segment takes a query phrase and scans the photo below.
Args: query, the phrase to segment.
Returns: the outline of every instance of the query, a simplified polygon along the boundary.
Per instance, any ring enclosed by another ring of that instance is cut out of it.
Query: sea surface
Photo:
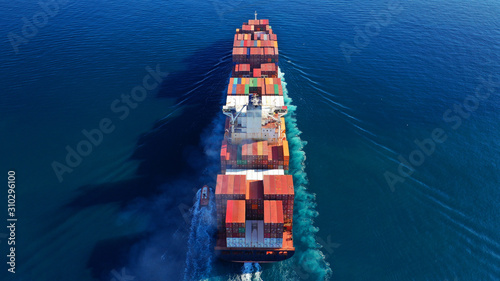
[[[500,280],[500,2],[492,0],[476,1],[451,0],[297,1],[148,0],[142,1],[51,0],[31,1],[1,1],[0,88],[0,209],[0,280],[33,281],[84,281],[247,280],[446,281]],[[200,210],[196,204],[199,188],[206,183],[213,187],[218,170],[217,155],[222,134],[223,93],[230,75],[232,42],[236,28],[255,14],[268,19],[279,40],[280,67],[290,112],[286,120],[292,152],[292,172],[296,185],[294,236],[297,252],[292,259],[276,264],[235,264],[218,261],[211,253],[211,208]],[[15,171],[15,231],[8,230],[8,171]],[[15,246],[15,273],[8,272],[10,259],[11,247]]]

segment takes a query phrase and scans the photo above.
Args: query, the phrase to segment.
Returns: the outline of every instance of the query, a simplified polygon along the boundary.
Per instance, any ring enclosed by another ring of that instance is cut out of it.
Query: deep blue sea
[[[0,178],[0,280],[33,281],[287,280],[392,281],[446,281],[500,280],[500,1],[453,0],[295,1],[150,0],[140,1],[51,0],[31,1],[21,0],[0,2],[1,43],[0,48]],[[235,264],[218,261],[211,253],[210,230],[199,223],[210,221],[210,210],[199,210],[195,204],[198,190],[204,183],[214,186],[218,164],[216,159],[222,134],[221,106],[231,67],[231,50],[235,29],[253,16],[256,9],[260,18],[268,18],[279,42],[280,62],[290,112],[286,120],[292,152],[292,172],[296,185],[294,224],[296,254],[292,259],[276,264]],[[8,172],[15,171],[15,231],[8,230]],[[15,264],[8,263],[14,245]]]

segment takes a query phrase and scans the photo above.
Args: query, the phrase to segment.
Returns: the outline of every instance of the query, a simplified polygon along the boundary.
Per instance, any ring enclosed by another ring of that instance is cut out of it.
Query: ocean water
[[[5,1],[0,4],[0,18],[3,34],[0,59],[0,172],[7,183],[9,170],[15,171],[15,274],[8,271],[10,231],[5,227],[0,228],[0,252],[3,262],[0,280],[33,281],[218,280],[500,280],[500,17],[499,1],[414,1],[227,1],[95,1]],[[290,111],[286,121],[292,152],[292,166],[297,196],[294,228],[297,251],[292,259],[276,264],[235,264],[218,261],[209,253],[211,228],[210,210],[200,210],[195,203],[202,184],[215,184],[217,150],[222,136],[222,118],[220,110],[231,67],[231,47],[235,29],[257,10],[259,18],[268,18],[279,40],[281,74],[286,84],[287,103]],[[3,225],[8,226],[7,190],[4,186],[1,207]]]

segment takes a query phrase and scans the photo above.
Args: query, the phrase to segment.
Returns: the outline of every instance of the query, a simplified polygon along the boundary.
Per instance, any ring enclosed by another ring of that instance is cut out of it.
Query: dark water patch
[[[120,273],[121,268],[126,268],[127,272],[134,276],[141,276],[141,280],[160,280],[166,276],[170,278],[180,277],[182,272],[190,219],[188,209],[192,206],[195,193],[209,178],[208,174],[215,172],[206,167],[217,167],[211,158],[206,156],[206,149],[214,149],[216,141],[220,144],[220,137],[214,136],[215,117],[220,113],[221,97],[231,68],[230,55],[231,45],[229,41],[221,41],[198,51],[184,61],[187,70],[176,73],[170,73],[161,86],[156,98],[176,98],[177,102],[172,115],[156,122],[149,131],[141,135],[130,160],[139,161],[136,176],[132,179],[95,185],[86,185],[78,188],[79,194],[65,206],[65,216],[70,217],[82,210],[93,206],[107,204],[118,204],[122,212],[129,212],[149,219],[149,226],[133,235],[103,240],[97,243],[87,264],[94,278],[101,280],[111,280],[115,271]]]
[[[101,280],[109,280],[109,273],[121,267],[127,261],[126,257],[134,245],[149,236],[145,234],[141,234],[139,235],[133,235],[103,240],[96,244],[87,263],[87,267],[91,269],[92,277]]]

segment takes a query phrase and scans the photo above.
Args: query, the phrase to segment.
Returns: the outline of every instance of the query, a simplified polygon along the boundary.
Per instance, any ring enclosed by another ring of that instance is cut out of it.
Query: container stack
[[[228,144],[227,141],[223,141],[220,154],[221,164],[221,169],[224,173],[228,169],[280,169],[289,170],[289,161],[290,157],[288,140],[283,140],[281,145],[270,145],[267,141],[263,141],[240,144]]]
[[[225,221],[226,231],[226,243],[227,247],[244,247],[245,243],[245,231],[246,233],[245,224],[245,200],[227,200]]]
[[[283,140],[283,162],[284,160],[283,165],[285,167],[287,167],[287,171],[289,166],[289,161],[290,157],[288,141],[287,140]],[[284,128],[283,126],[282,128]]]
[[[233,57],[233,62],[242,63],[248,63],[249,60],[247,58],[247,52],[249,52],[248,48],[243,47],[241,48],[233,48],[232,59]]]
[[[260,68],[254,68],[253,71],[253,76],[254,78],[258,78],[262,77],[262,72]]]
[[[260,66],[262,62],[266,61],[267,58],[270,57],[269,55],[264,52],[264,48],[256,47],[251,47],[250,49],[249,47],[250,53],[250,58],[249,60],[252,67],[258,67]]]
[[[265,91],[265,95],[276,95],[283,96],[283,90],[280,78],[265,78],[265,86],[266,90]]]
[[[262,75],[266,75],[269,77],[276,77],[277,73],[277,67],[275,63],[263,63],[265,64],[261,64],[260,69],[261,69],[261,73]]]
[[[250,64],[235,64],[233,71],[233,76],[241,77],[246,76],[250,76],[251,73],[250,68]]]
[[[246,202],[246,220],[263,220],[264,211],[263,202],[264,197],[263,194],[263,181],[249,181],[247,187],[246,198],[245,196]]]
[[[222,175],[217,175],[217,180],[215,193],[217,216],[217,228],[222,230],[224,228],[226,213],[226,204],[228,200],[245,200],[247,187],[245,175]]]
[[[264,24],[265,20],[261,22],[263,20],[250,20],[248,24],[244,24],[241,29],[237,29],[237,33],[235,36],[233,44],[233,62],[238,63],[250,63],[253,68],[260,68],[260,64],[267,63],[278,63],[279,55],[276,34],[273,34],[269,24]],[[243,48],[247,50],[242,50]]]
[[[263,169],[266,164],[267,166],[268,142],[266,141],[262,141],[258,142],[254,142],[245,144],[242,145],[242,161],[241,163],[249,168],[253,167],[257,169]]]
[[[287,166],[286,169],[285,169],[284,164],[284,151],[283,146],[273,145],[275,146],[271,146],[269,151],[268,158],[268,166],[278,169],[282,169],[289,170]]]
[[[293,182],[293,177],[290,175],[264,175],[263,185],[264,187],[264,200],[278,200],[282,201],[284,220],[285,224],[292,224],[293,212],[294,193]]]
[[[283,231],[284,227],[283,214],[283,208],[282,201],[270,200],[264,200],[264,247],[277,248],[282,247],[283,243]]]
[[[249,34],[253,33],[254,29],[254,25],[252,25],[244,24],[242,27],[241,32],[244,33]]]
[[[248,77],[250,78],[242,77],[234,77],[229,80],[227,95],[247,95],[252,94],[265,95],[265,78],[256,78]],[[241,68],[241,63],[240,66]]]

